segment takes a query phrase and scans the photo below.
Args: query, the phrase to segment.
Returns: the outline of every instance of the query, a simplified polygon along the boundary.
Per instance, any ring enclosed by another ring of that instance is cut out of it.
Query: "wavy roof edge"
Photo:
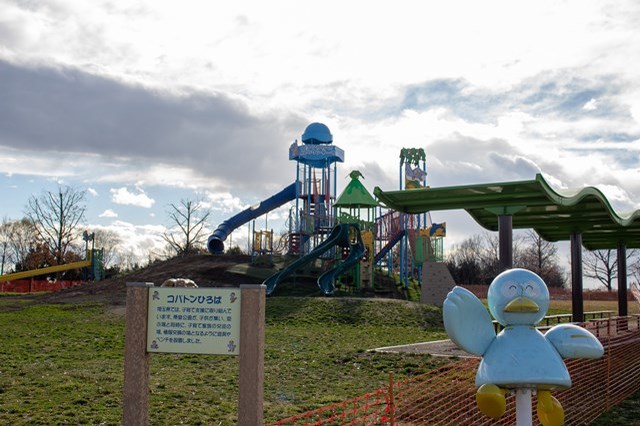
[[[590,196],[596,197],[603,205],[607,210],[611,217],[621,225],[626,226],[636,220],[640,219],[640,210],[636,210],[631,212],[621,213],[616,212],[607,198],[598,188],[591,186],[584,187],[579,189],[573,189],[555,190],[546,180],[543,175],[538,173],[534,178],[548,194],[552,194],[561,200],[556,204],[571,206],[576,205],[582,200]],[[561,202],[566,200],[567,204]]]
[[[421,213],[427,211],[464,209],[483,227],[493,231],[497,230],[499,213],[513,215],[513,227],[535,229],[542,237],[551,241],[568,240],[570,235],[577,232],[583,234],[583,243],[588,249],[611,248],[622,242],[630,247],[640,247],[640,210],[624,214],[616,212],[607,198],[600,190],[592,186],[576,189],[555,190],[541,174],[536,174],[535,179],[526,181],[516,181],[418,189],[399,191],[382,191],[378,186],[374,190],[374,195],[387,207],[408,213]]]

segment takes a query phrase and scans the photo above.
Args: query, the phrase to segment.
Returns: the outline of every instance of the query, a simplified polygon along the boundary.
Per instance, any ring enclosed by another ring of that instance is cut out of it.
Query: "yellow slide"
[[[0,276],[0,282],[4,282],[17,280],[25,278],[53,273],[63,271],[82,268],[91,266],[91,260],[85,260],[87,261],[82,261],[48,267],[26,271],[17,272],[3,275]]]

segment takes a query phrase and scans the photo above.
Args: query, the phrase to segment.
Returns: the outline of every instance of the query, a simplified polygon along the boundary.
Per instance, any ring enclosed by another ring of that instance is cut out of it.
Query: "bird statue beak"
[[[504,312],[515,313],[513,312],[522,313],[535,313],[539,311],[539,306],[532,300],[528,298],[521,296],[515,299],[514,299],[507,304],[504,309]]]

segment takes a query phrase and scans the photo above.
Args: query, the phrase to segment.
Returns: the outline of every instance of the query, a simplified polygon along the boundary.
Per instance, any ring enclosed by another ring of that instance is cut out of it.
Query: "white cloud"
[[[620,216],[624,216],[629,210],[633,205],[633,201],[630,196],[629,192],[624,189],[618,185],[605,184],[601,184],[597,186],[600,191],[604,194],[612,206]]]
[[[359,5],[329,0],[318,9],[290,0],[277,9],[264,2],[237,2],[230,6],[200,4],[197,9],[170,2],[139,0],[135,7],[69,0],[56,0],[51,6],[33,2],[4,2],[0,31],[0,93],[0,115],[9,117],[0,129],[0,173],[6,176],[50,176],[96,188],[99,183],[110,185],[113,203],[150,208],[140,221],[154,222],[166,193],[203,194],[216,219],[234,214],[276,192],[296,177],[295,163],[287,160],[287,148],[311,120],[325,122],[334,134],[335,144],[345,150],[345,163],[338,166],[338,188],[345,186],[349,170],[361,169],[366,187],[398,188],[398,154],[402,147],[424,147],[427,153],[428,182],[434,186],[528,178],[539,169],[561,188],[601,184],[617,205],[640,207],[640,161],[640,85],[638,56],[640,7],[634,0],[543,2],[409,2],[393,8],[384,3],[368,5],[366,20]],[[285,207],[269,214],[274,221],[286,218]],[[238,59],[238,52],[251,59],[251,68]],[[154,188],[153,198],[135,185]]]
[[[139,188],[137,194],[131,192],[125,187],[120,188],[114,188],[110,189],[112,196],[112,201],[117,204],[127,205],[131,205],[139,207],[147,208],[151,208],[156,201],[149,197]]]
[[[209,208],[214,211],[220,211],[224,213],[239,212],[247,208],[249,206],[242,202],[239,198],[227,192],[206,192],[206,198],[202,202],[202,206],[205,208]]]
[[[114,218],[118,217],[118,214],[111,209],[108,209],[104,211],[97,217],[104,218]]]
[[[87,189],[87,192],[94,197],[97,197],[98,195],[97,189],[96,191],[95,189],[90,187],[90,188]]]
[[[146,264],[150,257],[157,256],[163,252],[165,246],[165,242],[161,236],[166,229],[163,225],[136,225],[127,221],[117,220],[107,226],[93,225],[92,228],[112,231],[116,233],[120,241],[118,250],[123,256],[135,258],[125,260],[131,264],[135,263]]]
[[[597,109],[598,107],[598,103],[596,99],[592,98],[589,101],[583,105],[583,109],[587,111],[593,111]]]

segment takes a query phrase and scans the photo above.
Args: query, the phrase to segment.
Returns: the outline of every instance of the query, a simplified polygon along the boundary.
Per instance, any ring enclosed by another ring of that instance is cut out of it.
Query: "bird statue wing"
[[[482,303],[473,293],[462,287],[456,286],[449,293],[443,304],[443,318],[445,329],[451,340],[460,348],[474,355],[483,355],[496,336],[490,315],[485,307]]]
[[[560,324],[553,327],[546,332],[545,337],[555,348],[563,358],[589,358],[593,359],[602,357],[604,353],[604,349],[601,343],[594,335],[584,328],[571,324]]]

